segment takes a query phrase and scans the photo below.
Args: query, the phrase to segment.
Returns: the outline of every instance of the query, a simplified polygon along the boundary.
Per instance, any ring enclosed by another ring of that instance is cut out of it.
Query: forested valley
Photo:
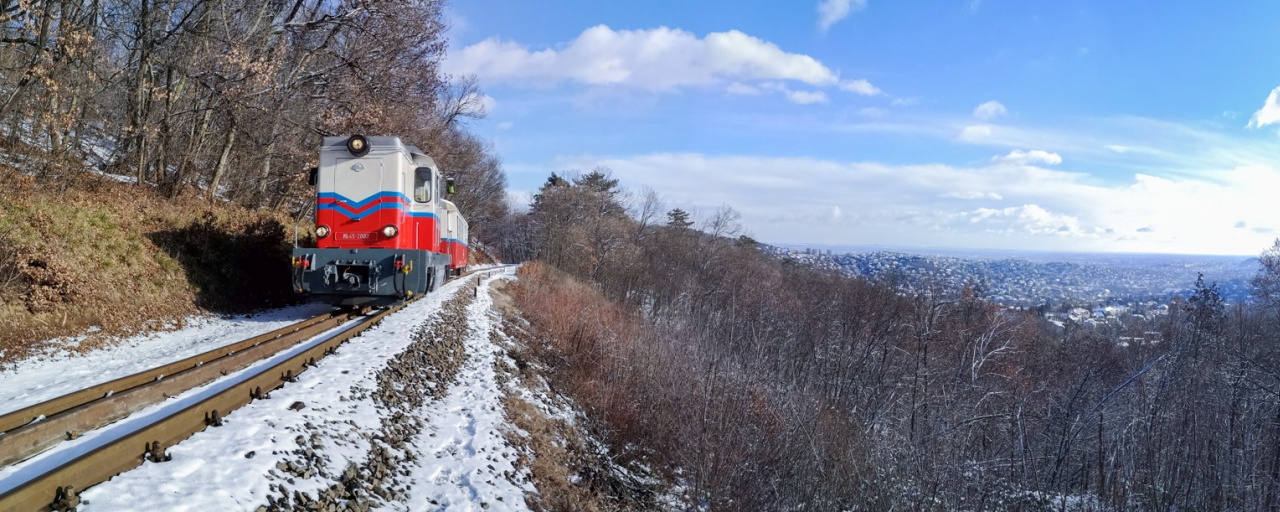
[[[875,282],[814,269],[763,254],[726,207],[696,223],[683,209],[665,209],[656,194],[628,195],[605,171],[548,179],[527,214],[515,214],[511,223],[528,238],[502,252],[531,260],[520,272],[518,301],[541,336],[535,353],[557,371],[557,384],[589,408],[620,454],[664,466],[711,509],[934,510],[1265,510],[1280,503],[1280,244],[1263,254],[1251,304],[1225,304],[1213,284],[1194,280],[1194,293],[1176,299],[1158,330],[1163,341],[1128,345],[1089,329],[1059,330],[1032,311],[996,305],[971,291],[908,292],[890,280]]]

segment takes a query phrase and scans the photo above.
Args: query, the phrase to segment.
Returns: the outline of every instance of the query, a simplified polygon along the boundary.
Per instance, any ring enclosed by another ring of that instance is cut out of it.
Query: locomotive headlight
[[[395,237],[398,233],[398,228],[393,225],[388,225],[382,228],[382,234],[387,238],[391,238]]]
[[[317,238],[324,238],[329,234],[330,230],[327,226],[321,225],[316,227],[315,231]]]
[[[353,135],[346,141],[346,147],[350,154],[355,157],[361,157],[367,154],[370,149],[368,139],[361,135]]]

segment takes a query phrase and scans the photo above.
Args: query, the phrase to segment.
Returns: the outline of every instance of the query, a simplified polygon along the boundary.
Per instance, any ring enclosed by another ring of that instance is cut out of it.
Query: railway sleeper
[[[206,413],[205,422],[207,426],[215,427],[219,427],[223,426],[223,419],[220,415],[218,410],[215,409],[208,413]]]
[[[167,453],[166,448],[161,445],[158,441],[153,441],[146,444],[145,451],[145,457],[146,459],[156,463],[167,462],[172,460],[171,454]]]
[[[74,486],[59,486],[55,493],[54,501],[49,506],[56,512],[74,512],[81,503],[81,500],[76,491]]]
[[[125,463],[116,468],[112,463],[127,460],[138,461],[135,457],[124,455],[131,450],[121,443],[122,451],[113,452],[110,444],[52,470],[44,476],[38,476],[25,484],[0,496],[0,509],[9,510],[15,505],[22,510],[37,510],[72,511],[82,503],[73,484],[87,487],[108,479],[112,476],[136,466],[137,462]],[[281,381],[295,381],[297,370],[286,370],[277,382],[264,381],[262,386],[247,388],[251,399],[269,399],[268,391],[279,386]],[[141,460],[158,463],[172,461],[172,456],[158,440],[145,443]],[[195,414],[203,414],[207,424],[221,422],[223,413],[220,409]],[[361,330],[377,324],[382,317],[400,309],[402,304],[379,312]],[[349,331],[329,340],[332,347],[354,336],[359,331]],[[162,436],[174,435],[174,432],[155,430],[157,425],[143,428],[149,435],[158,433]],[[356,510],[368,510],[368,503],[356,497]],[[143,378],[149,380],[161,380],[167,377],[162,374],[153,374]],[[118,440],[137,442],[139,436],[135,433]],[[78,437],[79,431],[65,431],[66,437]],[[182,431],[182,435],[173,439],[185,438],[196,431]],[[75,467],[76,462],[86,462],[87,470]],[[69,485],[57,486],[57,479]],[[114,395],[114,391],[105,391],[106,396]],[[116,452],[123,456],[114,455],[116,460],[109,460]],[[109,472],[105,473],[92,468],[97,468]],[[239,388],[242,394],[246,388]]]

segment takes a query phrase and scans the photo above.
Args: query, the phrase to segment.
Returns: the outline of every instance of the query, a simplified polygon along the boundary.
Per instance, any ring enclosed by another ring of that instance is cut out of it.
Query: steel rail
[[[208,427],[220,425],[223,416],[293,379],[342,343],[380,322],[384,317],[399,310],[412,301],[407,301],[366,317],[355,325],[269,368],[260,369],[217,393],[90,451],[60,466],[27,481],[0,495],[0,512],[19,511],[59,511],[73,508],[80,502],[75,493],[140,465],[146,460],[162,461],[166,458],[165,452],[167,448]]]
[[[0,432],[7,433],[39,419],[50,417],[59,413],[113,394],[122,392],[201,365],[208,362],[265,342],[283,337],[331,318],[335,315],[330,312],[285,327],[158,367],[96,385],[14,411],[0,415]]]
[[[54,399],[49,402],[58,402],[42,409],[43,418],[0,435],[0,466],[12,464],[33,456],[59,443],[124,418],[132,413],[198,386],[211,382],[227,374],[342,324],[353,316],[345,313],[327,314],[237,343],[98,386],[66,396],[77,396],[77,400]],[[70,408],[55,412],[54,406],[82,402]],[[123,389],[109,385],[116,383],[131,386]],[[79,400],[91,396],[101,397],[85,402]],[[159,370],[178,370],[173,375]]]

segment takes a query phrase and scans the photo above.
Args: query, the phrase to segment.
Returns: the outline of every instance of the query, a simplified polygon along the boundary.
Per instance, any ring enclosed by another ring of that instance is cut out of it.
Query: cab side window
[[[420,167],[415,170],[414,198],[416,202],[423,203],[431,202],[432,197],[432,173],[430,168]]]

